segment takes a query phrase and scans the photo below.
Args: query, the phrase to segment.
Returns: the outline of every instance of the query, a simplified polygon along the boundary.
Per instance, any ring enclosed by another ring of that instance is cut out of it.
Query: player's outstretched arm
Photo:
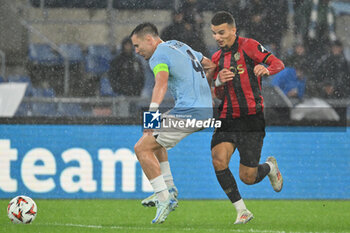
[[[162,102],[167,91],[167,87],[169,74],[167,71],[160,71],[156,74],[155,81],[155,85],[153,89],[152,98],[151,103],[155,103],[159,106]]]
[[[256,65],[254,68],[254,74],[257,76],[266,76],[273,75],[279,72],[284,69],[284,63],[279,59],[273,55],[271,54],[267,59],[265,63],[266,64],[269,66],[267,68],[260,64]]]
[[[272,55],[268,57],[265,63],[268,65],[267,70],[269,71],[269,75],[273,75],[281,71],[285,68],[283,61],[279,59],[273,55]]]

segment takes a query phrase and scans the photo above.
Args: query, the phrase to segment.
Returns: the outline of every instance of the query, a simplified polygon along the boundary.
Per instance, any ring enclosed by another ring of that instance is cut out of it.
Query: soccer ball
[[[29,197],[21,195],[14,198],[10,201],[7,208],[7,212],[8,216],[13,223],[24,224],[28,224],[34,221],[35,218],[37,214],[37,206],[35,202]]]

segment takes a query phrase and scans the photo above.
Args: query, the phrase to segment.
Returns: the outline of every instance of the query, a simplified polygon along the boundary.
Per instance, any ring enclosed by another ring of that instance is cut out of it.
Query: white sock
[[[264,162],[267,163],[270,167],[270,172],[269,172],[270,174],[273,168],[273,163],[269,161],[266,161],[268,162]]]
[[[244,203],[243,199],[241,199],[232,204],[235,206],[235,207],[237,211],[238,212],[242,210],[246,209],[245,203]]]
[[[150,181],[151,184],[157,196],[157,199],[161,202],[162,202],[168,199],[169,195],[168,189],[166,184],[165,183],[162,175],[159,176],[151,180]]]
[[[165,182],[168,188],[168,189],[174,186],[175,186],[173,181],[173,177],[170,169],[170,165],[168,161],[163,161],[165,162],[160,162],[160,168]]]

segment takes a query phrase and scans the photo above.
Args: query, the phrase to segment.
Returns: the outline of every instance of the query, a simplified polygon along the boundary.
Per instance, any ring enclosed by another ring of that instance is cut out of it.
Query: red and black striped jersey
[[[271,75],[275,74],[284,69],[284,65],[282,61],[277,58],[263,47],[262,45],[255,40],[249,38],[237,37],[231,48],[227,49],[221,49],[212,55],[212,61],[218,66],[213,79],[216,80],[219,71],[226,68],[232,71],[235,75],[232,81],[227,82],[223,85],[215,88],[215,93],[221,92],[223,95],[222,102],[219,108],[219,118],[236,118],[248,115],[253,115],[262,112],[264,107],[263,100],[261,93],[261,77],[255,76],[253,69],[257,64],[264,63],[268,65],[267,69],[268,69]]]

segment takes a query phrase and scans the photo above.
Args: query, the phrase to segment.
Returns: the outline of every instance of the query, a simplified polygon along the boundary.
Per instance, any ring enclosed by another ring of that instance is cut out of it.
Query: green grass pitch
[[[9,200],[1,199],[0,204],[0,233],[7,233],[47,233],[60,232],[64,233],[115,232],[131,233],[148,232],[196,232],[200,233],[209,232],[249,232],[278,233],[289,232],[293,233],[300,232],[350,232],[350,201],[314,200],[246,200],[246,205],[254,215],[254,219],[246,225],[233,225],[236,216],[235,209],[228,200],[180,200],[178,208],[168,216],[168,219],[162,224],[156,225],[149,224],[155,215],[155,209],[142,207],[139,200],[35,200],[38,206],[38,214],[34,222],[28,225],[19,225],[11,223],[7,216],[6,209]]]

